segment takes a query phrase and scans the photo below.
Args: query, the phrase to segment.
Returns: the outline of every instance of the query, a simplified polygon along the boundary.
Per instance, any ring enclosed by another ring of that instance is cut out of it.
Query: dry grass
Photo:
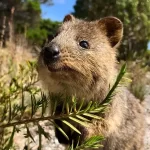
[[[31,48],[27,46],[26,42],[21,40],[20,38],[20,41],[18,37],[18,43],[7,43],[7,48],[0,48],[0,76],[4,75],[5,74],[9,71],[10,68],[13,68],[14,71],[17,71],[19,66],[19,64],[23,64],[27,61],[35,60],[35,57],[34,59],[32,52],[31,54],[32,49]]]

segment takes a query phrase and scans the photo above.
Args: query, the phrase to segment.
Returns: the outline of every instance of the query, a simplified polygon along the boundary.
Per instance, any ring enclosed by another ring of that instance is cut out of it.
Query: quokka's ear
[[[118,46],[122,38],[123,34],[123,25],[122,23],[118,18],[114,17],[106,17],[98,21],[98,24],[100,28],[101,28],[104,33],[105,31],[106,36],[107,36],[110,43],[112,47],[114,47]]]
[[[75,17],[73,15],[69,14],[64,17],[63,22],[72,21],[76,18]]]

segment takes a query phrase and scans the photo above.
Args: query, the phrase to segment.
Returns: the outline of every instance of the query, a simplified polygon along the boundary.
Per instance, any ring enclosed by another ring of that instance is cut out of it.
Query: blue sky
[[[148,50],[150,50],[150,41],[148,44]]]
[[[42,18],[48,19],[46,18],[48,18],[54,21],[62,21],[65,15],[70,13],[74,11],[73,7],[75,4],[76,0],[53,0],[54,5],[50,6],[44,5],[41,6],[42,10]]]

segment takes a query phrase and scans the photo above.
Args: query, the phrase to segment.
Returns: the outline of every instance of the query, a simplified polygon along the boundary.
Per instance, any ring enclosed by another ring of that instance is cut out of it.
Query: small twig
[[[22,92],[22,88],[18,90],[11,95],[9,95],[5,97],[1,96],[3,97],[0,97],[1,100],[4,99],[6,100],[12,97],[13,96],[15,96],[21,93]],[[25,87],[24,86],[24,91],[25,91],[31,86],[37,83],[39,80],[38,80],[34,81],[34,82],[30,84]]]
[[[81,111],[77,113],[63,114],[56,116],[49,116],[45,117],[43,116],[39,118],[32,118],[24,120],[22,120],[14,122],[10,123],[12,122],[6,124],[0,125],[0,128],[5,128],[17,125],[26,124],[33,122],[37,122],[47,120],[52,120],[59,119],[59,120],[71,117],[75,117],[75,116],[84,114],[84,110],[81,110]]]

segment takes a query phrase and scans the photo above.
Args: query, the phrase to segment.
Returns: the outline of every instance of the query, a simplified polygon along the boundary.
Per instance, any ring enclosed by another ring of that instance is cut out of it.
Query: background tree
[[[29,41],[30,42],[35,44],[39,46],[43,46],[43,44],[44,44],[49,40],[51,40],[56,33],[56,31],[60,23],[58,22],[54,22],[48,19],[43,19],[42,21],[42,18],[39,24],[36,28],[32,28],[32,27],[28,29],[27,34],[27,38]]]
[[[75,10],[73,14],[77,17],[82,18],[86,18],[90,20],[98,19],[107,16],[115,16],[119,18],[120,18],[124,25],[124,36],[122,45],[119,50],[120,54],[119,57],[124,60],[137,58],[137,56],[141,56],[147,49],[147,45],[150,38],[150,1],[146,0],[134,0],[130,1],[122,0],[107,0],[103,1],[97,0],[77,0],[73,10]]]
[[[0,38],[1,44],[2,46],[6,45],[4,44],[6,40],[11,39],[12,42],[13,33],[13,29],[15,29],[15,34],[24,34],[26,38],[26,36],[28,28],[35,27],[39,25],[41,18],[41,11],[40,4],[44,4],[43,3],[50,5],[52,4],[52,0],[23,0],[25,1],[19,0],[1,0],[0,3],[0,19],[1,19],[3,23],[0,26],[1,36],[0,34],[1,40]]]
[[[0,3],[0,21],[1,19],[3,23],[1,24],[0,25],[1,37],[0,42],[1,40],[1,46],[5,46],[6,40],[7,39],[11,38],[9,39],[11,40],[12,35],[13,17],[15,10],[15,8],[19,6],[21,1],[19,0],[1,0]]]
[[[33,0],[29,0],[26,2],[22,3],[22,4],[19,9],[15,12],[14,19],[15,27],[15,31],[16,33],[20,33],[21,35],[23,32],[26,38],[27,29],[31,27],[36,27],[39,23],[41,18],[40,15],[41,13],[40,4],[38,0],[31,1]]]

